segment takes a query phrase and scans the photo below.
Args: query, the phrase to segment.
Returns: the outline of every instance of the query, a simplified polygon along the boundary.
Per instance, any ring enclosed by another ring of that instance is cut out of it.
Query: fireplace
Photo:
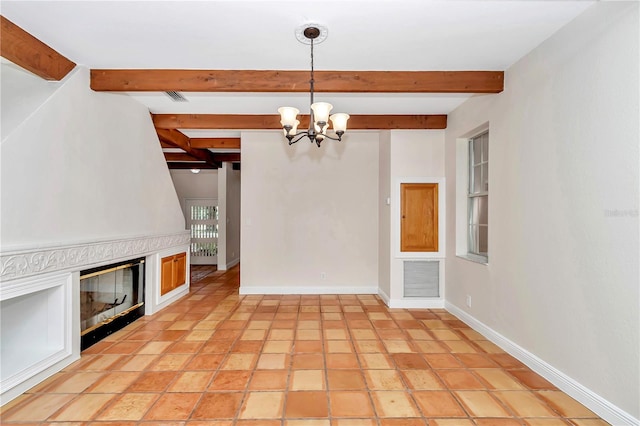
[[[81,350],[85,349],[144,315],[145,275],[145,258],[140,258],[82,271],[80,275]]]

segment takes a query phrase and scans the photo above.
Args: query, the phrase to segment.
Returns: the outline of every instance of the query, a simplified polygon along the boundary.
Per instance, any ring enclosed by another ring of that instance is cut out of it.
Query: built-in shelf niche
[[[72,354],[70,329],[71,319],[71,273],[52,276],[17,280],[2,286],[0,293],[0,325],[2,344],[0,348],[0,392],[4,393]]]

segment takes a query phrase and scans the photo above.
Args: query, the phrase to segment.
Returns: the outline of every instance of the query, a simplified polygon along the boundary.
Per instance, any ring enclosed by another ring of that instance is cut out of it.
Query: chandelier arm
[[[324,137],[335,141],[341,141],[341,135],[337,135],[337,137],[332,137],[331,135],[327,134],[323,134]]]
[[[299,132],[294,135],[288,137],[289,141],[289,145],[291,145],[303,139],[304,136],[309,136],[309,135],[308,131],[303,131]]]

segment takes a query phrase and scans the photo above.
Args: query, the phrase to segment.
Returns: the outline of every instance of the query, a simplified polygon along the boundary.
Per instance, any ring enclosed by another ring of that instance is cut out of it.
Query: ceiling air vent
[[[188,102],[188,100],[180,93],[176,91],[167,91],[163,93],[167,94],[174,102]]]

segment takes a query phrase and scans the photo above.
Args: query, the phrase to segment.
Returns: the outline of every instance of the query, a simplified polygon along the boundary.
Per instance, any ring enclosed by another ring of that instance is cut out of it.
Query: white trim
[[[392,242],[394,257],[401,259],[408,258],[417,259],[444,258],[446,254],[446,181],[444,177],[395,177],[391,189],[391,212],[392,228],[395,235]],[[401,225],[400,224],[401,210],[400,201],[401,191],[400,191],[402,183],[438,183],[438,252],[402,252],[400,248]]]
[[[455,250],[456,256],[472,262],[481,264],[488,265],[488,256],[475,255],[468,252],[468,212],[469,168],[469,142],[472,138],[477,136],[486,132],[490,132],[490,123],[487,121],[457,138],[455,142],[455,159],[456,163],[455,172],[456,177],[455,199]],[[491,214],[488,219],[491,220]]]
[[[438,298],[412,298],[392,299],[383,290],[379,288],[377,293],[389,308],[422,309],[440,309],[444,308],[444,297]]]
[[[63,274],[49,274],[43,275],[27,280],[18,280],[9,282],[7,285],[0,287],[0,301],[7,300],[17,297],[56,287],[60,287],[67,286],[70,278],[72,274],[67,273]],[[70,290],[66,290],[65,295],[68,291],[70,295]],[[70,304],[70,299],[66,302]]]
[[[464,260],[480,264],[487,266],[489,265],[487,257],[475,255],[476,254],[467,253],[469,254],[457,254],[456,257]]]
[[[235,266],[240,263],[240,258],[238,257],[229,262],[225,265],[226,269],[224,270],[227,270]]]
[[[73,274],[69,273],[48,274],[37,277],[11,281],[8,286],[0,289],[0,300],[4,301],[23,296],[28,297],[45,290],[61,291],[59,295],[48,293],[47,324],[42,324],[43,329],[49,329],[48,336],[51,345],[62,345],[58,350],[49,353],[33,363],[24,367],[10,376],[0,379],[0,404],[5,404],[18,396],[36,384],[75,361],[79,358],[79,350],[74,350],[74,344],[80,339],[75,339],[74,333],[74,314],[79,314],[79,310],[74,309],[73,288]],[[20,342],[8,341],[9,336],[3,336],[3,345],[20,345]]]
[[[62,349],[46,356],[12,376],[0,381],[0,403],[4,404],[67,366],[80,357],[80,304],[79,271],[116,262],[145,256],[148,263],[145,268],[146,278],[145,315],[151,314],[189,293],[189,274],[186,284],[157,300],[156,295],[159,291],[159,251],[169,252],[188,251],[190,238],[189,231],[179,231],[174,233],[106,239],[53,245],[38,245],[11,251],[7,250],[0,252],[0,299],[9,299],[62,285],[64,289],[64,301],[58,305],[64,314],[64,323],[58,331],[64,333]],[[65,284],[52,283],[61,279]]]
[[[35,246],[31,248],[14,251],[0,251],[0,286],[5,287],[1,283],[16,279],[52,272],[72,272],[143,256],[165,249],[190,243],[190,233],[186,230],[168,234],[119,238],[120,239],[98,240],[70,244],[47,246]]]
[[[188,244],[176,247],[164,250],[147,257],[147,266],[145,269],[147,276],[147,281],[145,299],[145,315],[150,315],[155,313],[174,302],[178,299],[189,293],[190,287],[190,247]],[[161,294],[161,262],[162,258],[185,252],[186,254],[186,260],[187,270],[184,284],[163,295]]]
[[[520,361],[564,392],[588,408],[606,421],[614,425],[640,426],[640,420],[635,418],[631,415],[584,386],[546,362],[481,322],[465,311],[447,301],[444,308],[501,348]]]
[[[154,313],[159,311],[170,305],[179,299],[189,294],[190,290],[189,282],[181,286],[162,296],[161,297],[161,302],[157,303],[153,308]],[[146,311],[144,315],[148,315]]]
[[[240,259],[241,258],[237,257],[236,258],[225,264],[218,263],[217,268],[218,266],[218,270],[227,270],[235,266],[240,263]]]
[[[389,308],[420,309],[443,309],[445,306],[445,301],[441,298],[403,298],[401,299],[391,299],[387,304]]]
[[[390,305],[390,301],[391,301],[390,297],[383,289],[379,288],[378,289],[378,294],[388,307]]]
[[[249,286],[242,286],[241,284],[239,291],[239,295],[309,295],[332,294],[378,294],[378,286],[350,286],[352,287],[338,285],[334,286],[316,287],[288,286],[275,287]]]
[[[80,359],[79,348],[78,349],[78,353],[73,353],[66,356],[48,367],[44,367],[44,362],[40,365],[43,369],[35,373],[21,382],[14,385],[5,391],[0,396],[0,406],[4,405],[28,391],[30,389],[39,384],[48,378],[59,372],[76,361]]]

